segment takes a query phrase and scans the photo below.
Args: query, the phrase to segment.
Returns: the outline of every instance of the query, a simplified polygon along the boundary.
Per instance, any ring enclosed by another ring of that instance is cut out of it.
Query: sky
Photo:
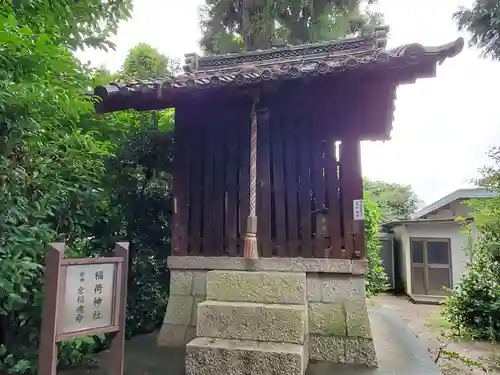
[[[465,48],[461,54],[438,67],[436,78],[418,80],[415,84],[405,85],[398,89],[391,140],[386,142],[367,142],[362,145],[362,163],[364,175],[372,179],[411,185],[419,197],[428,204],[457,189],[470,186],[470,180],[477,176],[477,169],[490,162],[485,153],[490,147],[500,142],[500,107],[498,103],[496,88],[500,87],[500,63],[481,58],[479,52],[473,48]],[[119,69],[129,49],[141,42],[145,42],[156,48],[162,53],[182,60],[185,53],[195,52],[199,50],[200,31],[198,21],[198,7],[204,0],[135,0],[132,19],[121,24],[117,35],[113,40],[117,46],[116,50],[108,53],[90,50],[80,53],[79,57],[97,66],[104,65],[111,70]],[[461,5],[470,5],[472,0],[380,0],[376,9],[384,14],[385,23],[390,26],[390,37],[388,47],[409,43],[419,43],[430,46],[445,44],[461,36],[468,40],[468,35],[458,32],[451,15]]]

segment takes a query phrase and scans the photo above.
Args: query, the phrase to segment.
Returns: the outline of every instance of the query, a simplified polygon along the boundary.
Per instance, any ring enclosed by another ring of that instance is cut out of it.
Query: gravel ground
[[[440,315],[440,306],[435,305],[415,304],[411,303],[406,296],[380,295],[370,299],[369,304],[383,306],[390,309],[399,315],[408,325],[415,334],[429,350],[433,358],[436,358],[440,345],[439,339],[442,333],[448,331],[448,326],[446,322]],[[449,344],[446,350],[452,351],[478,362],[480,362],[488,368],[489,374],[500,374],[500,346],[496,344],[466,340],[451,341],[443,338],[442,341]],[[478,368],[470,368],[457,360],[453,360],[439,359],[439,363],[444,375],[479,375],[486,373]]]

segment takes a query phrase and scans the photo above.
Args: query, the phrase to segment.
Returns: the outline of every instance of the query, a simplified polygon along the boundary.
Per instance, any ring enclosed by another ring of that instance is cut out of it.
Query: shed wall
[[[433,238],[450,239],[451,249],[452,282],[454,287],[458,284],[463,274],[467,272],[467,264],[470,259],[465,250],[469,244],[469,237],[463,233],[463,227],[459,224],[452,222],[448,223],[419,223],[402,225],[395,228],[395,235],[401,242],[401,249],[399,269],[406,293],[412,295],[410,238]]]

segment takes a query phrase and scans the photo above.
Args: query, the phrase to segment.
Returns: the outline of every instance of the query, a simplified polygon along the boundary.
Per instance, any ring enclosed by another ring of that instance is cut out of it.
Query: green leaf
[[[31,369],[33,365],[30,361],[24,359],[20,359],[10,370],[11,372],[16,373],[22,374],[26,373],[29,369]]]

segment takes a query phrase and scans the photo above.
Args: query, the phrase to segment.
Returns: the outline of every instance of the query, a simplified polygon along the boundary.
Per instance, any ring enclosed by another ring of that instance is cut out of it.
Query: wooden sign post
[[[111,375],[123,375],[124,344],[125,340],[125,321],[127,289],[128,251],[129,243],[117,243],[115,247],[115,257],[72,259],[64,259],[65,243],[53,243],[48,246],[46,257],[44,299],[39,355],[38,375],[56,375],[57,365],[57,342],[69,340],[78,337],[112,332],[113,336],[110,349],[111,359],[110,365]]]

